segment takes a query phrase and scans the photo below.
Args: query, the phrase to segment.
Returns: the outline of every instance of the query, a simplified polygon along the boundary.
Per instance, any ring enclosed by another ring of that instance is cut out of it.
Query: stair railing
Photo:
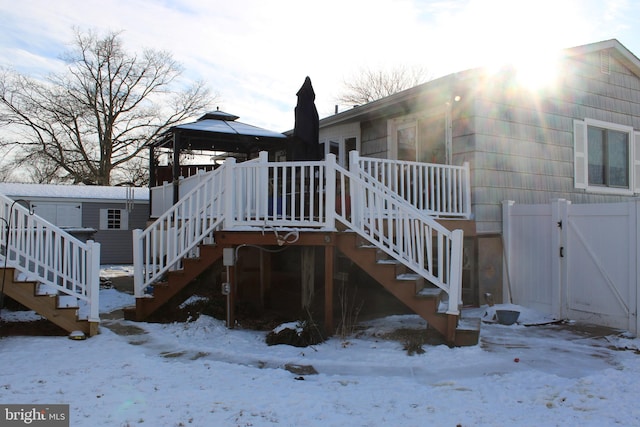
[[[448,303],[447,314],[458,315],[462,286],[461,281],[463,236],[462,230],[450,231],[397,195],[392,195],[389,189],[367,181],[358,174],[335,165],[337,187],[336,218],[378,248],[443,290],[448,294]]]
[[[0,194],[0,216],[4,221],[0,230],[0,240],[1,244],[0,259],[2,266],[11,267],[23,275],[23,279],[38,282],[61,294],[71,296],[85,302],[89,308],[86,312],[88,322],[99,322],[100,244],[92,241],[83,242],[62,229],[54,225],[30,211],[20,203]]]
[[[329,153],[325,161],[283,162],[269,162],[267,152],[262,152],[257,160],[237,164],[233,158],[228,159],[221,167],[209,173],[203,181],[145,230],[134,230],[134,280],[136,297],[144,296],[144,287],[152,284],[170,270],[179,268],[183,258],[197,250],[197,246],[207,238],[213,238],[213,232],[218,228],[239,230],[247,227],[253,229],[271,229],[275,227],[314,228],[335,230],[337,220],[348,226],[374,245],[448,293],[449,299],[448,314],[459,314],[458,306],[461,294],[462,230],[450,231],[386,187],[340,167],[336,162],[335,155]]]
[[[210,173],[196,186],[169,209],[144,230],[133,230],[134,283],[134,291],[136,298],[144,295],[145,288],[158,280],[169,271],[180,267],[182,259],[189,254],[195,254],[198,244],[208,238],[212,238],[213,233],[224,220],[224,201],[227,194],[233,191],[227,191],[223,177],[227,170],[232,170],[236,159],[230,158],[221,167]]]
[[[470,176],[469,162],[465,162],[462,166],[457,166],[438,164],[360,157],[357,151],[351,151],[350,156],[351,171],[355,172],[354,165],[360,175],[377,181],[410,203],[419,210],[424,211],[429,215],[435,217],[465,218],[469,219],[471,215]]]

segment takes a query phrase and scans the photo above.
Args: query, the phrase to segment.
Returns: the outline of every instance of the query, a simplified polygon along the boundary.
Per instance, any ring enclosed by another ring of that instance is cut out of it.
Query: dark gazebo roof
[[[287,139],[286,135],[236,121],[239,117],[222,111],[216,110],[205,114],[194,122],[173,126],[151,145],[155,148],[174,148],[177,139],[179,149],[186,149],[249,154],[263,150],[270,151],[282,149],[286,149]]]

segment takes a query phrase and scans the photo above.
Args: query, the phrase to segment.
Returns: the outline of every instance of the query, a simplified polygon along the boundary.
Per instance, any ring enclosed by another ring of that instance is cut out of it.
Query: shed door
[[[35,214],[41,217],[59,227],[82,227],[82,211],[80,203],[67,203],[45,202],[36,202],[31,205]]]

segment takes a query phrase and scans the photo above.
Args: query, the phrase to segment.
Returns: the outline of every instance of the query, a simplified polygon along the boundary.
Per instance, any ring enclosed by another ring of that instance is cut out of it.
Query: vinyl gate
[[[505,301],[511,295],[512,302],[550,314],[558,318],[579,320],[601,325],[624,329],[637,335],[639,329],[637,314],[638,303],[639,263],[638,242],[640,238],[640,201],[624,203],[574,205],[565,200],[557,200],[548,205],[518,205],[510,201],[503,202],[503,232],[505,253],[504,286]]]

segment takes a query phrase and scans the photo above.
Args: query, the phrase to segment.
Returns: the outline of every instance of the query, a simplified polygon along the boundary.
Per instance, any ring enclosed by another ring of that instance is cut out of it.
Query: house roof
[[[565,56],[572,56],[581,55],[609,49],[612,49],[617,58],[635,74],[640,76],[640,59],[615,38],[607,40],[579,46],[567,49],[563,52]]]
[[[396,112],[409,111],[409,105],[419,99],[421,94],[429,90],[431,94],[440,94],[442,103],[452,100],[456,95],[456,88],[463,83],[466,78],[483,72],[483,68],[474,68],[450,74],[360,106],[356,106],[349,110],[320,119],[320,128],[340,123],[348,123],[383,116],[387,116]],[[562,51],[562,55],[566,57],[581,55],[604,50],[611,49],[615,56],[634,73],[640,77],[640,59],[616,39],[611,39],[566,49]]]
[[[17,183],[0,183],[0,193],[11,198],[34,198],[55,200],[64,199],[71,199],[76,200],[85,199],[95,201],[101,200],[118,201],[123,201],[127,200],[127,187],[99,186],[69,185],[39,184]],[[134,201],[145,202],[149,200],[149,188],[130,187],[133,192],[133,197]]]

